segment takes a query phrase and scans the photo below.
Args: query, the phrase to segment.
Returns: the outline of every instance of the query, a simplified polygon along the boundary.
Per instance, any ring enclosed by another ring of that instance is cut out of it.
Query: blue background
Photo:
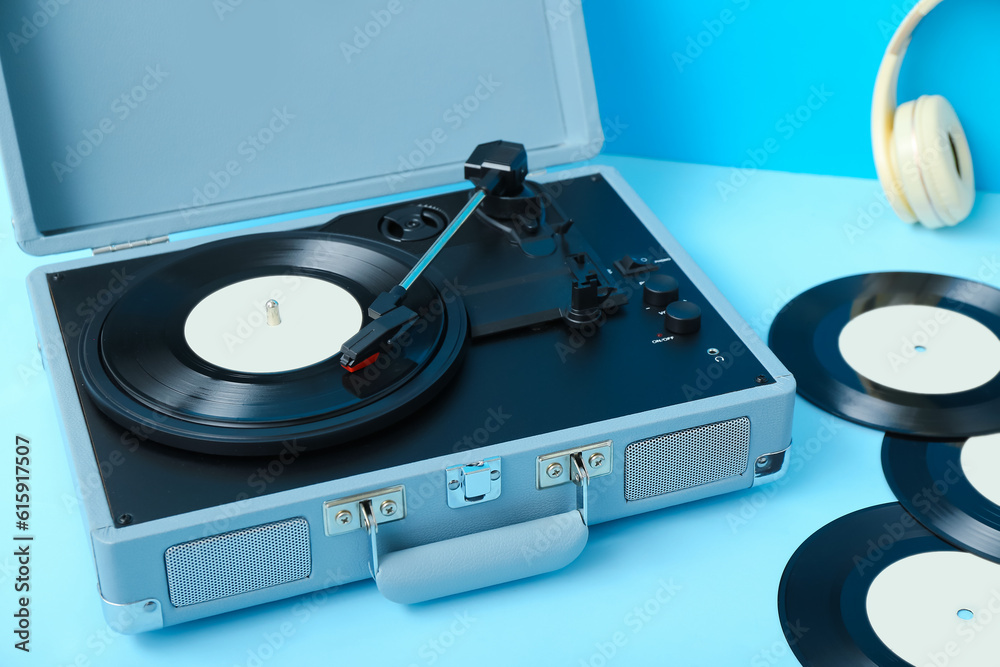
[[[876,72],[892,31],[915,0],[843,0],[839,2],[796,2],[773,0],[701,0],[685,2],[584,0],[584,6],[602,115],[626,123],[633,131],[605,147],[608,152],[715,165],[738,166],[748,159],[746,151],[758,148],[771,136],[779,140],[781,150],[770,158],[764,168],[785,171],[874,178],[870,140],[870,106]],[[1000,49],[995,48],[1000,27],[1000,4],[992,0],[947,0],[922,22],[903,67],[899,98],[901,103],[925,94],[944,94],[955,107],[970,138],[979,190],[1000,191],[1000,132],[995,119],[1000,102]],[[813,86],[824,87],[834,95],[789,137],[774,126],[806,102]],[[680,69],[673,59],[699,40],[708,46]],[[704,23],[718,21],[723,11],[731,12],[732,22],[714,36]]]
[[[15,434],[32,440],[33,652],[26,656],[12,648],[14,558],[5,524],[0,523],[0,620],[0,665],[487,665],[542,664],[565,665],[668,664],[689,666],[796,665],[778,626],[775,599],[779,577],[792,552],[820,526],[853,510],[891,500],[879,463],[880,433],[834,419],[797,399],[790,474],[772,486],[597,526],[581,559],[558,573],[408,608],[385,602],[371,583],[362,582],[136,637],[124,637],[106,629],[100,610],[89,542],[81,521],[50,390],[40,362],[23,280],[32,268],[70,257],[32,258],[22,254],[5,224],[0,227],[0,351],[0,456],[12,458]],[[884,43],[875,21],[891,13],[891,2],[855,2],[835,15],[826,4],[756,1],[691,68],[679,74],[669,58],[699,26],[731,3],[719,0],[679,3],[643,2],[623,15],[620,2],[586,0],[586,8],[603,117],[622,121],[606,151],[723,165],[718,168],[606,154],[596,161],[617,167],[761,337],[784,302],[812,285],[855,272],[922,269],[1000,284],[997,256],[1000,195],[982,195],[972,220],[940,233],[902,224],[886,210],[875,181],[759,171],[724,199],[718,192],[748,149],[762,144],[783,114],[799,105],[811,85],[826,83],[837,95],[775,155],[767,168],[864,176],[871,174],[867,134],[869,89]],[[992,81],[980,81],[981,68],[954,67],[991,42],[1000,21],[994,2],[953,0],[924,34],[907,71],[910,91],[947,92],[959,107],[980,150],[989,152]],[[0,460],[0,516],[13,509],[13,461]],[[978,35],[983,47],[951,35],[942,32],[949,23]],[[0,192],[0,220],[10,216],[8,197]],[[913,65],[943,59],[917,78]]]

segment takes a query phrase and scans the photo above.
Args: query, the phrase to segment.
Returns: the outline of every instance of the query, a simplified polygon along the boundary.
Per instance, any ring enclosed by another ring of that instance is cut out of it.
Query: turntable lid
[[[26,252],[39,255],[143,240],[176,232],[461,181],[463,161],[477,143],[503,138],[526,144],[534,169],[578,161],[596,154],[603,140],[582,13],[578,0],[509,0],[487,3],[464,0],[370,0],[351,3],[303,0],[276,3],[241,0],[177,0],[167,3],[138,3],[127,0],[75,3],[64,0],[6,0],[0,7],[0,141],[13,208],[17,241]]]

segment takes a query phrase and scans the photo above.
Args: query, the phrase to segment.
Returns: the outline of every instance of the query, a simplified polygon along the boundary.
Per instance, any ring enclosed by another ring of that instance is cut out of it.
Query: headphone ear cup
[[[931,228],[955,225],[965,219],[972,210],[975,197],[974,175],[970,150],[964,130],[951,104],[942,96],[922,96],[918,100],[900,105],[895,114],[891,150],[899,183],[907,204],[921,223]]]

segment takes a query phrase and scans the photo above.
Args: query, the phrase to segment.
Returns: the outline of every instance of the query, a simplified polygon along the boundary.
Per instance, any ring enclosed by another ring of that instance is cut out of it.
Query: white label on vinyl
[[[356,299],[344,288],[321,279],[291,275],[275,275],[250,279],[226,286],[206,297],[193,308],[185,323],[184,333],[187,343],[198,356],[210,363],[233,371],[249,373],[280,373],[302,368],[324,361],[339,352],[343,343],[361,329],[362,309]],[[278,324],[269,324],[265,305],[272,300],[277,302]]]
[[[874,309],[852,319],[843,329],[839,337],[840,353],[851,368],[865,378],[895,390],[920,394],[951,394],[974,389],[987,383],[1000,373],[1000,339],[984,325],[966,315],[946,309],[920,305],[899,305]]]
[[[970,554],[959,552],[929,552],[905,558],[889,566],[874,579],[867,595],[867,611],[870,623],[881,641],[900,658],[915,666],[981,667],[1000,664],[1000,566]]]
[[[1000,433],[986,436],[973,437],[967,440],[962,449],[960,460],[961,468],[972,486],[981,494],[996,505],[1000,505]]]

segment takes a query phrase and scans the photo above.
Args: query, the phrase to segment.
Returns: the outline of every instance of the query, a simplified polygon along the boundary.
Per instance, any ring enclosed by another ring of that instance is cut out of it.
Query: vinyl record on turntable
[[[403,418],[428,401],[451,377],[467,343],[468,321],[460,296],[447,290],[443,279],[433,269],[423,274],[407,292],[405,304],[421,316],[401,339],[352,373],[340,367],[340,346],[371,320],[365,311],[377,295],[395,286],[416,260],[411,255],[385,244],[330,234],[299,232],[248,236],[202,245],[160,263],[139,278],[102,319],[91,320],[81,339],[81,364],[86,390],[102,411],[119,424],[154,441],[189,450],[223,455],[262,455],[276,452],[290,439],[309,449],[339,444]]]
[[[955,549],[920,526],[898,503],[892,503],[861,510],[833,521],[812,535],[792,556],[782,576],[778,596],[780,624],[795,655],[803,665],[815,667],[871,667],[943,665],[958,667],[995,665],[1000,646],[1000,565]]]
[[[965,440],[933,441],[890,435],[884,438],[882,457],[884,471],[890,487],[902,504],[925,527],[954,545],[1000,564],[1000,474],[1000,434],[973,437]]]
[[[1000,432],[1000,290],[983,284],[957,278],[921,273],[876,273],[843,278],[809,289],[786,305],[772,323],[768,345],[796,377],[799,394],[817,406],[840,417],[882,430],[916,436],[960,438]]]

